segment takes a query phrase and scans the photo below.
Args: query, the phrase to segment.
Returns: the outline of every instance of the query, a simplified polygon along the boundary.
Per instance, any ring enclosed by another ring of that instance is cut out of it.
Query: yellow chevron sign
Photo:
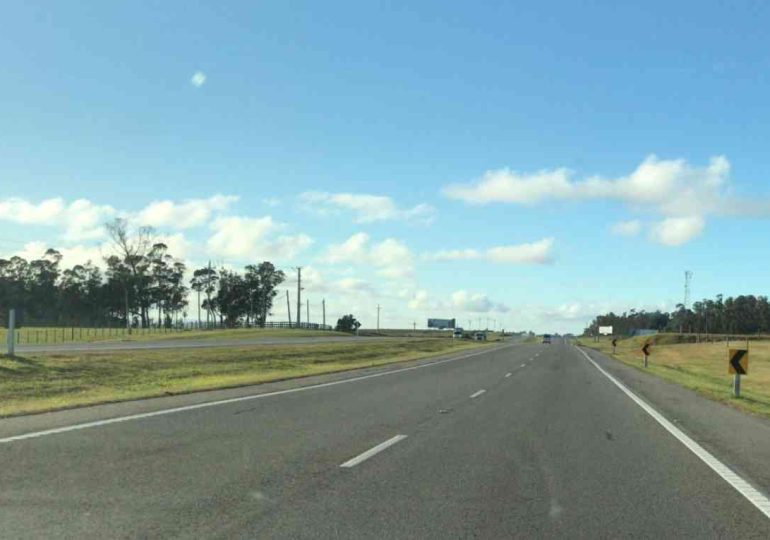
[[[748,349],[728,349],[728,374],[737,374],[744,375],[748,373],[749,357]]]

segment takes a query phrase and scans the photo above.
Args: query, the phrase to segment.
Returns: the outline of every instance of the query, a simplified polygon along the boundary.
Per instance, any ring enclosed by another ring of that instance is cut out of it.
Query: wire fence
[[[244,324],[233,327],[229,327],[225,325],[193,321],[186,321],[170,326],[157,326],[135,327],[129,329],[124,326],[106,326],[98,327],[76,326],[24,326],[14,330],[14,343],[21,345],[50,344],[72,342],[84,342],[117,339],[133,339],[146,336],[150,337],[155,336],[160,337],[164,335],[198,331],[202,332],[220,330],[253,329],[257,331],[264,329],[297,329],[319,331],[332,331],[333,327],[316,323],[292,323],[276,321],[272,322],[266,322],[264,326],[248,325]],[[0,331],[0,343],[6,343],[8,330],[3,327]]]

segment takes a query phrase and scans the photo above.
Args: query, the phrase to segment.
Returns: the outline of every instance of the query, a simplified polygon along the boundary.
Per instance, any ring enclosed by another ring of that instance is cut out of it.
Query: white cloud
[[[412,255],[409,249],[402,243],[392,238],[389,238],[381,242],[372,246],[369,256],[374,265],[379,267],[378,273],[383,276],[391,279],[408,278],[412,276]]]
[[[194,87],[198,88],[202,86],[206,82],[207,78],[205,74],[201,71],[197,71],[191,76],[190,82]]]
[[[449,197],[476,204],[499,202],[516,203],[536,203],[548,199],[615,199],[634,205],[651,205],[665,215],[690,215],[695,207],[702,211],[713,211],[716,199],[723,195],[730,169],[728,160],[721,156],[712,158],[707,166],[700,168],[691,166],[684,160],[661,160],[653,155],[648,157],[629,175],[614,179],[592,177],[581,180],[572,180],[572,173],[566,169],[545,170],[532,174],[522,174],[506,169],[487,172],[479,181],[469,184],[457,184],[444,187],[444,194]]]
[[[371,265],[377,268],[378,275],[390,279],[410,279],[413,275],[413,256],[408,247],[396,239],[390,238],[386,239],[381,242],[370,245],[370,237],[365,233],[356,233],[340,244],[334,244],[328,247],[320,261],[332,264],[349,263],[360,265]]]
[[[441,312],[458,316],[470,313],[506,313],[510,311],[509,307],[503,303],[491,300],[486,294],[478,293],[471,293],[465,290],[458,290],[454,292],[445,300],[432,297],[426,289],[418,289],[412,293],[407,305],[410,310],[428,312]]]
[[[552,261],[551,250],[554,240],[553,238],[546,238],[539,241],[526,244],[507,246],[502,246],[491,248],[486,252],[487,259],[493,262],[502,263],[512,263],[521,264],[525,263],[536,264],[545,264]]]
[[[639,220],[630,220],[628,221],[623,221],[613,224],[611,228],[611,232],[616,235],[623,236],[636,236],[641,232],[642,224]]]
[[[689,241],[699,235],[703,230],[705,226],[705,222],[703,218],[699,216],[691,216],[689,217],[667,218],[653,225],[651,232],[651,237],[658,242],[667,246],[679,246]]]
[[[415,310],[421,310],[430,309],[429,296],[428,292],[425,290],[417,290],[410,301],[409,299],[408,306],[409,308]]]
[[[20,198],[11,198],[0,201],[0,220],[23,224],[58,226],[63,228],[63,237],[68,240],[76,241],[102,238],[105,234],[103,223],[115,214],[115,209],[108,205],[98,205],[86,199],[79,199],[67,204],[60,198],[52,198],[43,200],[36,204]]]
[[[72,241],[101,239],[106,236],[104,225],[108,220],[116,214],[115,209],[108,205],[97,205],[86,199],[79,199],[74,201],[67,207],[63,213],[62,220],[65,227],[65,238]]]
[[[254,261],[266,259],[273,259],[284,260],[292,258],[305,249],[313,242],[309,236],[303,234],[295,235],[276,235],[279,231],[283,229],[283,225],[276,223],[269,215],[261,218],[233,217],[223,217],[215,219],[210,226],[213,232],[212,236],[208,239],[207,246],[210,252],[217,256],[227,257],[239,260],[249,260]]]
[[[438,261],[473,260],[482,259],[497,263],[518,264],[546,264],[552,262],[551,250],[554,242],[554,238],[545,238],[535,242],[513,245],[492,247],[484,251],[473,249],[441,250],[437,252],[423,254],[423,258],[427,260]]]
[[[324,262],[335,264],[337,263],[348,262],[355,264],[365,264],[368,260],[368,254],[367,247],[369,240],[369,236],[365,233],[356,233],[341,244],[332,244],[327,250],[323,258]]]
[[[65,209],[65,205],[62,199],[58,198],[46,199],[37,204],[28,201],[24,199],[12,197],[4,200],[0,200],[0,219],[22,224],[50,224],[55,223]]]
[[[192,244],[180,233],[170,235],[160,235],[155,237],[154,241],[166,244],[168,248],[168,253],[177,259],[186,260],[190,255]]]
[[[302,269],[303,298],[311,298],[311,303],[320,301],[319,294],[329,295],[329,302],[338,305],[346,305],[366,297],[373,297],[376,293],[376,287],[370,281],[353,276],[341,277],[339,272],[335,272],[337,279],[327,280],[320,270],[312,266],[307,266]],[[296,288],[296,280],[289,276],[289,281],[293,281]]]
[[[61,253],[62,257],[61,266],[67,268],[90,261],[96,266],[104,268],[103,256],[110,253],[109,246],[92,246],[76,245],[71,247],[53,248]],[[41,258],[51,246],[43,241],[33,241],[25,244],[21,249],[12,253],[29,261]]]
[[[281,200],[278,198],[274,197],[270,197],[268,198],[263,198],[261,202],[267,206],[271,208],[273,208],[277,207],[281,205]]]
[[[374,294],[374,288],[372,284],[365,280],[358,278],[344,278],[334,282],[334,287],[343,293],[364,294]]]
[[[135,219],[138,224],[156,227],[168,227],[178,229],[186,229],[202,225],[209,221],[213,213],[225,210],[233,203],[237,201],[240,197],[218,194],[205,199],[191,199],[180,202],[168,200],[154,201],[139,212]]]
[[[458,290],[451,294],[451,305],[456,309],[466,312],[484,313],[493,312],[505,313],[511,310],[505,304],[494,302],[488,298],[486,294],[473,294],[463,290]]]
[[[316,192],[305,192],[300,195],[300,202],[304,207],[321,214],[342,210],[353,212],[355,223],[368,223],[391,220],[401,220],[429,224],[434,221],[436,212],[435,208],[427,204],[419,204],[411,208],[402,209],[398,207],[391,197],[367,194]]]
[[[504,169],[486,172],[476,183],[447,185],[443,191],[446,196],[473,204],[504,203],[533,204],[549,199],[577,200],[606,199],[619,201],[634,209],[654,212],[663,218],[653,238],[667,245],[680,245],[700,232],[707,216],[717,214],[739,214],[741,208],[746,208],[750,213],[770,215],[770,204],[735,199],[730,194],[729,184],[730,164],[724,156],[713,157],[705,167],[693,166],[683,159],[661,160],[652,154],[628,175],[612,179],[597,177],[573,179],[573,173],[566,169],[545,170],[530,174]],[[627,221],[625,225],[617,224],[613,231],[617,234],[638,234],[641,224],[634,225]]]
[[[484,204],[494,202],[521,203],[529,204],[538,202],[549,197],[566,198],[573,192],[573,187],[569,180],[570,170],[563,169],[545,170],[530,174],[522,174],[506,169],[487,171],[480,180],[471,184],[454,184],[444,187],[443,192],[447,197],[460,200],[474,204]]]
[[[445,312],[450,309],[449,305],[445,301],[437,299],[431,297],[427,290],[421,289],[414,292],[407,304],[407,307],[412,310],[430,312]]]
[[[302,286],[309,292],[325,292],[329,290],[329,286],[326,282],[321,272],[316,268],[312,266],[307,266],[302,268]],[[288,276],[290,280],[292,276]],[[294,281],[296,285],[296,279]]]

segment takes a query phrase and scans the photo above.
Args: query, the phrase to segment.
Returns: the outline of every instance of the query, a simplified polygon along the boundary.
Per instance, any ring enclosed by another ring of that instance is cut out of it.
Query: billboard
[[[455,328],[455,319],[428,319],[427,326],[428,328],[445,329],[450,329]]]
[[[599,326],[598,331],[600,335],[612,335],[613,333],[613,326]]]

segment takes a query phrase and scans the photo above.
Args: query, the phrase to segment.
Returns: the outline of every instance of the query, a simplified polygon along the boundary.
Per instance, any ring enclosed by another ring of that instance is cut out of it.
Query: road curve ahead
[[[0,537],[5,538],[734,538],[770,538],[769,517],[628,396],[575,347],[560,342],[552,345],[512,345],[420,368],[354,378],[345,382],[180,410],[169,414],[149,415],[21,439],[0,438]]]

